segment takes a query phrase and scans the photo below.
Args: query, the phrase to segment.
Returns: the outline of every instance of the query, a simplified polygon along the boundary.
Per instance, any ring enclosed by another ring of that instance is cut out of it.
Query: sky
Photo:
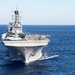
[[[17,5],[18,9],[19,10],[21,15],[22,15],[21,19],[23,24],[28,25],[75,25],[75,0],[0,0],[0,24],[9,24],[10,21],[12,21],[12,14],[14,14],[13,12],[16,8]]]

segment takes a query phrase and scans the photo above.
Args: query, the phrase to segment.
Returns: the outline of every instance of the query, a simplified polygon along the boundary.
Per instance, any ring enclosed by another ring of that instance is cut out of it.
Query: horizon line
[[[75,24],[21,24],[24,25],[75,25]],[[1,25],[10,25],[8,24],[0,24]]]

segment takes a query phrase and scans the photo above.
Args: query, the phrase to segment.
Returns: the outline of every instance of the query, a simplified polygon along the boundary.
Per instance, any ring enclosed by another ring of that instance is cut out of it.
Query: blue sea
[[[51,40],[49,44],[43,49],[43,55],[44,55],[48,58],[40,60],[33,62],[29,64],[24,64],[23,62],[19,61],[11,61],[10,57],[10,53],[8,49],[9,48],[7,48],[2,44],[4,43],[0,43],[0,75],[75,75],[75,26],[71,25],[52,25],[54,26],[50,25],[27,25],[23,26],[23,32],[29,34],[48,34],[50,35],[49,39]],[[7,33],[7,26],[5,25],[0,25],[0,41],[1,39],[1,34],[5,33],[6,31]]]

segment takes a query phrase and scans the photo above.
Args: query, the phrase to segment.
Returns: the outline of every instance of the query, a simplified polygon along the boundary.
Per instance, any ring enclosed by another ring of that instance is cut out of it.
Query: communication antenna
[[[17,6],[17,2],[16,5],[16,10],[18,10]]]

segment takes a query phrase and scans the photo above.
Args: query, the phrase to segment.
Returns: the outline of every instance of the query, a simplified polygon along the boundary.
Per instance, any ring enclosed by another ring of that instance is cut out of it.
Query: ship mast
[[[17,11],[17,6],[15,12],[14,10],[15,16],[15,23],[18,23],[20,18],[19,13],[18,9]]]
[[[11,32],[17,34],[22,33],[22,25],[20,19],[21,15],[20,17],[19,12],[17,8],[17,6],[15,11],[14,12],[14,16],[13,14],[12,19],[15,21],[11,23],[10,23],[8,28],[8,32]]]

